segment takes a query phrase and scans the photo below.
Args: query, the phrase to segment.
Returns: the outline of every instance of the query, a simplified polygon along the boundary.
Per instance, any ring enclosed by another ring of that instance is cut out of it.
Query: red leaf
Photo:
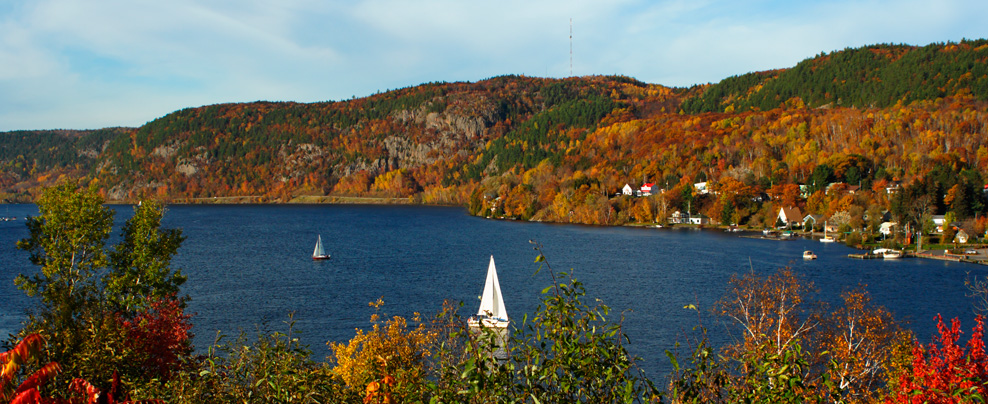
[[[23,382],[20,385],[14,393],[17,394],[32,389],[36,389],[53,377],[62,370],[57,362],[51,362],[35,372]]]
[[[31,390],[24,391],[17,394],[10,404],[36,404],[41,402],[41,398],[39,392],[35,389],[29,389]]]

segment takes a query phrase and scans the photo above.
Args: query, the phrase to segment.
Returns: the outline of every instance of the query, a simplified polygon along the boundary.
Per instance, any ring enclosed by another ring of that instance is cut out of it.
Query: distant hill
[[[129,201],[149,197],[173,201],[231,200],[273,202],[402,198],[413,202],[468,205],[472,214],[546,221],[610,224],[663,218],[675,210],[697,212],[725,221],[771,226],[775,204],[799,204],[808,214],[877,208],[895,211],[902,219],[950,210],[962,218],[986,210],[983,186],[988,175],[988,40],[924,46],[878,45],[821,54],[792,68],[734,76],[716,84],[673,89],[620,76],[594,76],[554,79],[507,75],[471,83],[429,83],[349,100],[317,103],[259,102],[212,105],[179,110],[138,127],[88,131],[37,131],[0,133],[0,200],[31,200],[42,186],[73,177],[94,179],[111,201]],[[822,192],[833,182],[843,182],[865,190],[902,185],[905,191],[891,196],[872,193],[851,198]],[[667,191],[660,199],[613,197],[626,183],[635,188],[647,182]],[[809,198],[796,198],[791,190],[798,184],[808,185]],[[706,182],[708,192],[698,192],[692,184]]]
[[[546,158],[558,158],[560,152],[555,140],[559,129],[574,130],[585,135],[615,108],[631,106],[657,94],[672,94],[669,89],[621,77],[591,77],[558,80],[505,76],[474,83],[431,83],[347,101],[304,104],[263,102],[216,105],[186,109],[164,116],[110,142],[103,154],[99,175],[115,186],[109,192],[111,198],[128,199],[148,192],[192,197],[242,195],[267,195],[286,201],[300,194],[346,193],[406,197],[422,191],[424,186],[460,184],[468,180],[478,180],[492,169],[505,169],[516,164],[529,168]],[[458,202],[456,197],[435,202]],[[482,153],[492,147],[496,154]]]
[[[685,100],[682,108],[686,113],[721,112],[730,109],[740,111],[755,108],[762,110],[777,108],[788,100],[799,97],[808,107],[834,106],[853,107],[888,107],[900,102],[907,104],[914,101],[969,94],[980,100],[988,100],[988,40],[981,39],[953,44],[933,44],[922,47],[902,45],[878,45],[821,54],[801,62],[793,68],[733,76],[713,85],[701,94]]]
[[[101,158],[103,150],[110,141],[133,130],[129,128],[108,128],[96,130],[48,130],[0,132],[0,192],[24,192],[44,182],[54,173],[66,174],[73,178],[92,174]]]

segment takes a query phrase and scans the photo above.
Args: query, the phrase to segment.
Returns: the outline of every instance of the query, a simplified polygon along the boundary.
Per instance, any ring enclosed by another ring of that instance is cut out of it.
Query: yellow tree
[[[827,367],[827,373],[829,377],[843,393],[847,402],[876,402],[879,398],[879,388],[883,380],[890,380],[890,365],[900,362],[902,358],[908,357],[912,337],[910,332],[901,328],[895,321],[891,313],[883,307],[872,304],[870,296],[863,287],[842,293],[843,305],[831,314],[821,318],[820,332],[818,337],[819,351],[828,353],[827,357],[832,360],[832,366]]]
[[[752,272],[739,276],[732,276],[728,293],[715,305],[716,312],[733,320],[743,333],[744,339],[739,343],[728,346],[728,353],[734,355],[750,352],[781,354],[793,344],[805,339],[807,335],[817,324],[804,304],[804,295],[813,290],[813,284],[801,282],[789,268],[779,269],[776,274],[763,278]]]
[[[427,328],[416,313],[412,320],[415,326],[409,326],[405,318],[396,315],[387,321],[381,322],[379,314],[375,313],[371,316],[372,329],[366,333],[358,329],[355,336],[347,343],[330,343],[336,364],[332,371],[342,379],[349,388],[360,391],[375,381],[389,376],[395,379],[399,387],[396,393],[405,401],[413,402],[416,398],[421,399],[424,392],[416,389],[424,388],[427,369],[426,359],[431,355],[429,347],[436,338],[436,333]],[[369,305],[379,309],[383,304],[383,300],[379,299]]]

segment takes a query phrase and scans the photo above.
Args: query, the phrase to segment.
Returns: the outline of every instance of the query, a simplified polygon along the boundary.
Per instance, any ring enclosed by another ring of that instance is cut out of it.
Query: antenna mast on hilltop
[[[569,37],[570,43],[570,75],[572,78],[573,74],[573,43],[572,45],[573,39],[573,35],[572,18],[570,18],[570,33]]]

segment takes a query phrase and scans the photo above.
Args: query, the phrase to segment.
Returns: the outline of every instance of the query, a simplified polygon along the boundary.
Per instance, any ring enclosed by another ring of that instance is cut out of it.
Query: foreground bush
[[[258,333],[253,341],[244,332],[229,342],[222,342],[225,337],[219,336],[215,345],[209,349],[206,355],[187,358],[186,368],[166,382],[151,387],[142,394],[175,403],[311,403],[360,402],[359,395],[348,393],[343,383],[326,364],[311,360],[312,351],[293,335],[293,322],[289,321],[288,332]]]

